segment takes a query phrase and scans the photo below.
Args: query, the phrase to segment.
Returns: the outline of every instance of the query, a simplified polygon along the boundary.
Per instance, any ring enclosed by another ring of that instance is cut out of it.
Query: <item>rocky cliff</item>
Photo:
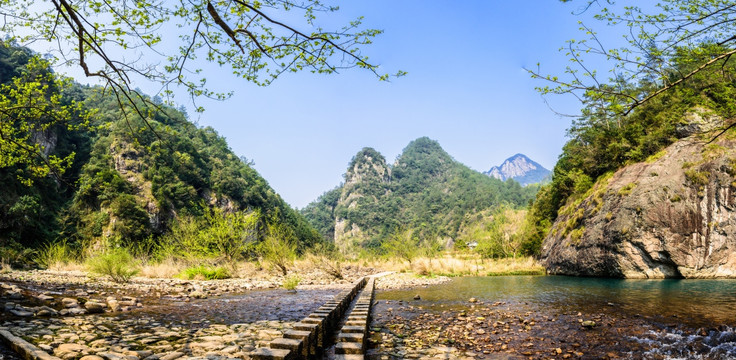
[[[505,160],[500,166],[495,166],[483,174],[505,181],[508,179],[513,179],[518,182],[523,186],[543,182],[548,179],[551,172],[539,164],[533,161],[523,154],[517,154]]]
[[[341,189],[335,212],[334,238],[335,244],[343,248],[354,239],[363,239],[373,235],[374,229],[362,229],[360,223],[348,219],[356,216],[355,211],[359,206],[363,212],[374,213],[378,211],[379,199],[389,191],[388,186],[390,179],[390,169],[387,164],[384,156],[372,148],[366,147],[357,153],[353,158],[345,175],[345,182]]]
[[[551,274],[637,278],[691,278],[736,277],[736,181],[736,134],[732,130],[709,143],[714,134],[692,134],[699,131],[682,127],[680,131],[689,136],[676,142],[644,162],[630,165],[601,178],[584,196],[572,199],[559,211],[559,215],[542,247],[542,261]]]
[[[423,137],[411,142],[393,164],[388,164],[383,156],[372,148],[364,148],[354,156],[346,171],[343,185],[326,193],[301,211],[325,239],[332,240],[341,250],[356,247],[376,248],[398,231],[411,230],[416,237],[424,241],[451,246],[466,225],[485,211],[496,208],[500,203],[507,203],[514,207],[526,205],[536,192],[535,188],[523,188],[514,182],[505,182],[483,175],[454,160],[436,141]]]

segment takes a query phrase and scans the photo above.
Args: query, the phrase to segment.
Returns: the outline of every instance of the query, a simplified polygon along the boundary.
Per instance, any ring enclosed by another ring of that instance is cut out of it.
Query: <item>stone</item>
[[[77,300],[72,298],[63,298],[61,301],[63,306],[66,308],[74,308],[79,307],[79,304]]]
[[[87,346],[73,343],[66,343],[58,346],[54,351],[54,355],[63,358],[72,358],[78,356],[79,354],[87,352],[89,349]]]
[[[23,317],[29,317],[33,315],[33,313],[29,311],[22,309],[14,308],[16,309],[9,310],[10,313],[16,316]]]
[[[49,307],[45,306],[42,306],[37,309],[35,316],[40,317],[57,316],[58,312],[55,310]]]
[[[110,309],[112,312],[116,312],[120,311],[121,307],[119,303],[116,299],[112,298],[113,299],[109,298],[107,300],[107,304]]]
[[[174,360],[179,358],[185,355],[184,353],[176,351],[172,352],[171,352],[159,358],[161,360]]]
[[[196,290],[189,293],[189,297],[197,299],[203,299],[207,298],[207,294],[201,291]]]
[[[591,320],[581,321],[581,325],[586,328],[592,328],[596,326],[596,323],[593,321]]]
[[[83,356],[80,360],[103,360],[105,359],[101,357],[96,355],[85,355],[87,356]]]
[[[422,297],[418,294],[416,294],[413,299],[416,300],[420,300],[421,298]]]
[[[472,297],[469,300],[470,303],[476,303],[479,301],[476,298]]]
[[[93,301],[87,301],[84,305],[85,308],[88,312],[92,314],[97,313],[103,313],[105,310],[105,306],[104,304]]]

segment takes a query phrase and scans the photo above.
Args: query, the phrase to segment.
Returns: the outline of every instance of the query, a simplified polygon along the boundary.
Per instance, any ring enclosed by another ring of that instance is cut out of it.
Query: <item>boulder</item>
[[[88,313],[103,313],[105,310],[105,305],[101,303],[94,301],[87,301],[84,305],[84,306]]]
[[[608,176],[603,176],[582,198],[572,199],[558,211],[558,216],[542,246],[541,259],[549,274],[634,278],[736,278],[736,165],[736,141],[728,132],[710,145],[697,135],[679,140],[645,162],[629,165]]]

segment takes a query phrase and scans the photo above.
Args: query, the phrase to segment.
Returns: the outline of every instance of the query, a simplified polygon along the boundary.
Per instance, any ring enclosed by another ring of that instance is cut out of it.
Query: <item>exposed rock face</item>
[[[732,133],[727,133],[711,144],[696,135],[680,140],[645,162],[625,167],[605,179],[601,179],[581,199],[572,199],[560,210],[560,214],[543,244],[542,259],[550,274],[636,278],[656,278],[679,277],[693,278],[736,277],[736,181],[736,142]]]
[[[364,230],[355,223],[348,220],[346,214],[359,206],[364,209],[377,206],[380,197],[388,191],[387,185],[390,181],[390,170],[384,157],[374,149],[366,147],[356,154],[352,160],[345,175],[345,180],[336,209],[336,213],[334,241],[341,249],[349,245],[350,239],[362,238]]]
[[[505,160],[500,166],[495,166],[483,174],[505,181],[508,179],[513,179],[518,182],[523,186],[535,183],[539,183],[544,181],[550,176],[550,171],[539,164],[533,161],[523,154],[517,154]]]

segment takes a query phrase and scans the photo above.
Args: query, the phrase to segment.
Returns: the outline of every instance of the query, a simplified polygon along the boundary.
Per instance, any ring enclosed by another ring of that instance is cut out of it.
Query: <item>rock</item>
[[[110,308],[112,312],[119,312],[121,307],[118,301],[113,298],[108,298],[107,300],[107,304],[109,308]]]
[[[584,276],[634,278],[695,278],[736,277],[736,211],[733,186],[735,169],[732,159],[736,158],[736,141],[723,136],[708,144],[695,136],[677,141],[648,161],[629,165],[598,181],[583,199],[559,210],[559,215],[542,245],[540,260],[550,274]]]
[[[174,351],[176,352],[171,352],[159,358],[161,360],[174,360],[179,358],[185,355],[184,353]]]
[[[203,299],[207,298],[207,296],[204,292],[196,290],[189,293],[189,297],[197,299]]]
[[[63,306],[66,308],[74,308],[79,307],[79,305],[78,300],[71,298],[63,298],[61,301]]]
[[[84,306],[88,313],[104,313],[105,309],[105,305],[94,301],[87,301],[84,305]]]
[[[422,297],[418,294],[416,294],[413,299],[416,300],[420,300],[421,298]]]
[[[42,307],[39,307],[35,314],[35,316],[40,317],[57,316],[58,312],[55,310],[49,307],[45,306],[40,306]]]
[[[29,311],[22,309],[21,309],[16,308],[9,311],[12,314],[16,316],[23,317],[29,317],[33,315],[33,313]]]
[[[476,303],[479,301],[476,298],[472,297],[469,300],[470,303]]]
[[[37,299],[41,301],[48,302],[53,301],[54,299],[53,297],[45,294],[42,294],[37,296]]]
[[[591,320],[581,321],[581,326],[585,327],[586,328],[592,328],[596,326],[596,323],[593,321]]]
[[[675,125],[675,131],[679,137],[687,137],[693,135],[701,134],[707,132],[717,129],[723,126],[724,122],[723,118],[719,116],[712,111],[701,107],[697,107],[686,114],[683,121]]]
[[[6,293],[6,297],[13,300],[21,300],[23,299],[23,295],[18,291],[11,291]]]
[[[83,356],[80,360],[105,360],[101,357],[96,355],[85,355],[87,356]]]
[[[72,343],[66,343],[58,346],[54,351],[54,355],[63,359],[67,359],[74,358],[83,353],[87,352],[89,348],[83,345]]]

